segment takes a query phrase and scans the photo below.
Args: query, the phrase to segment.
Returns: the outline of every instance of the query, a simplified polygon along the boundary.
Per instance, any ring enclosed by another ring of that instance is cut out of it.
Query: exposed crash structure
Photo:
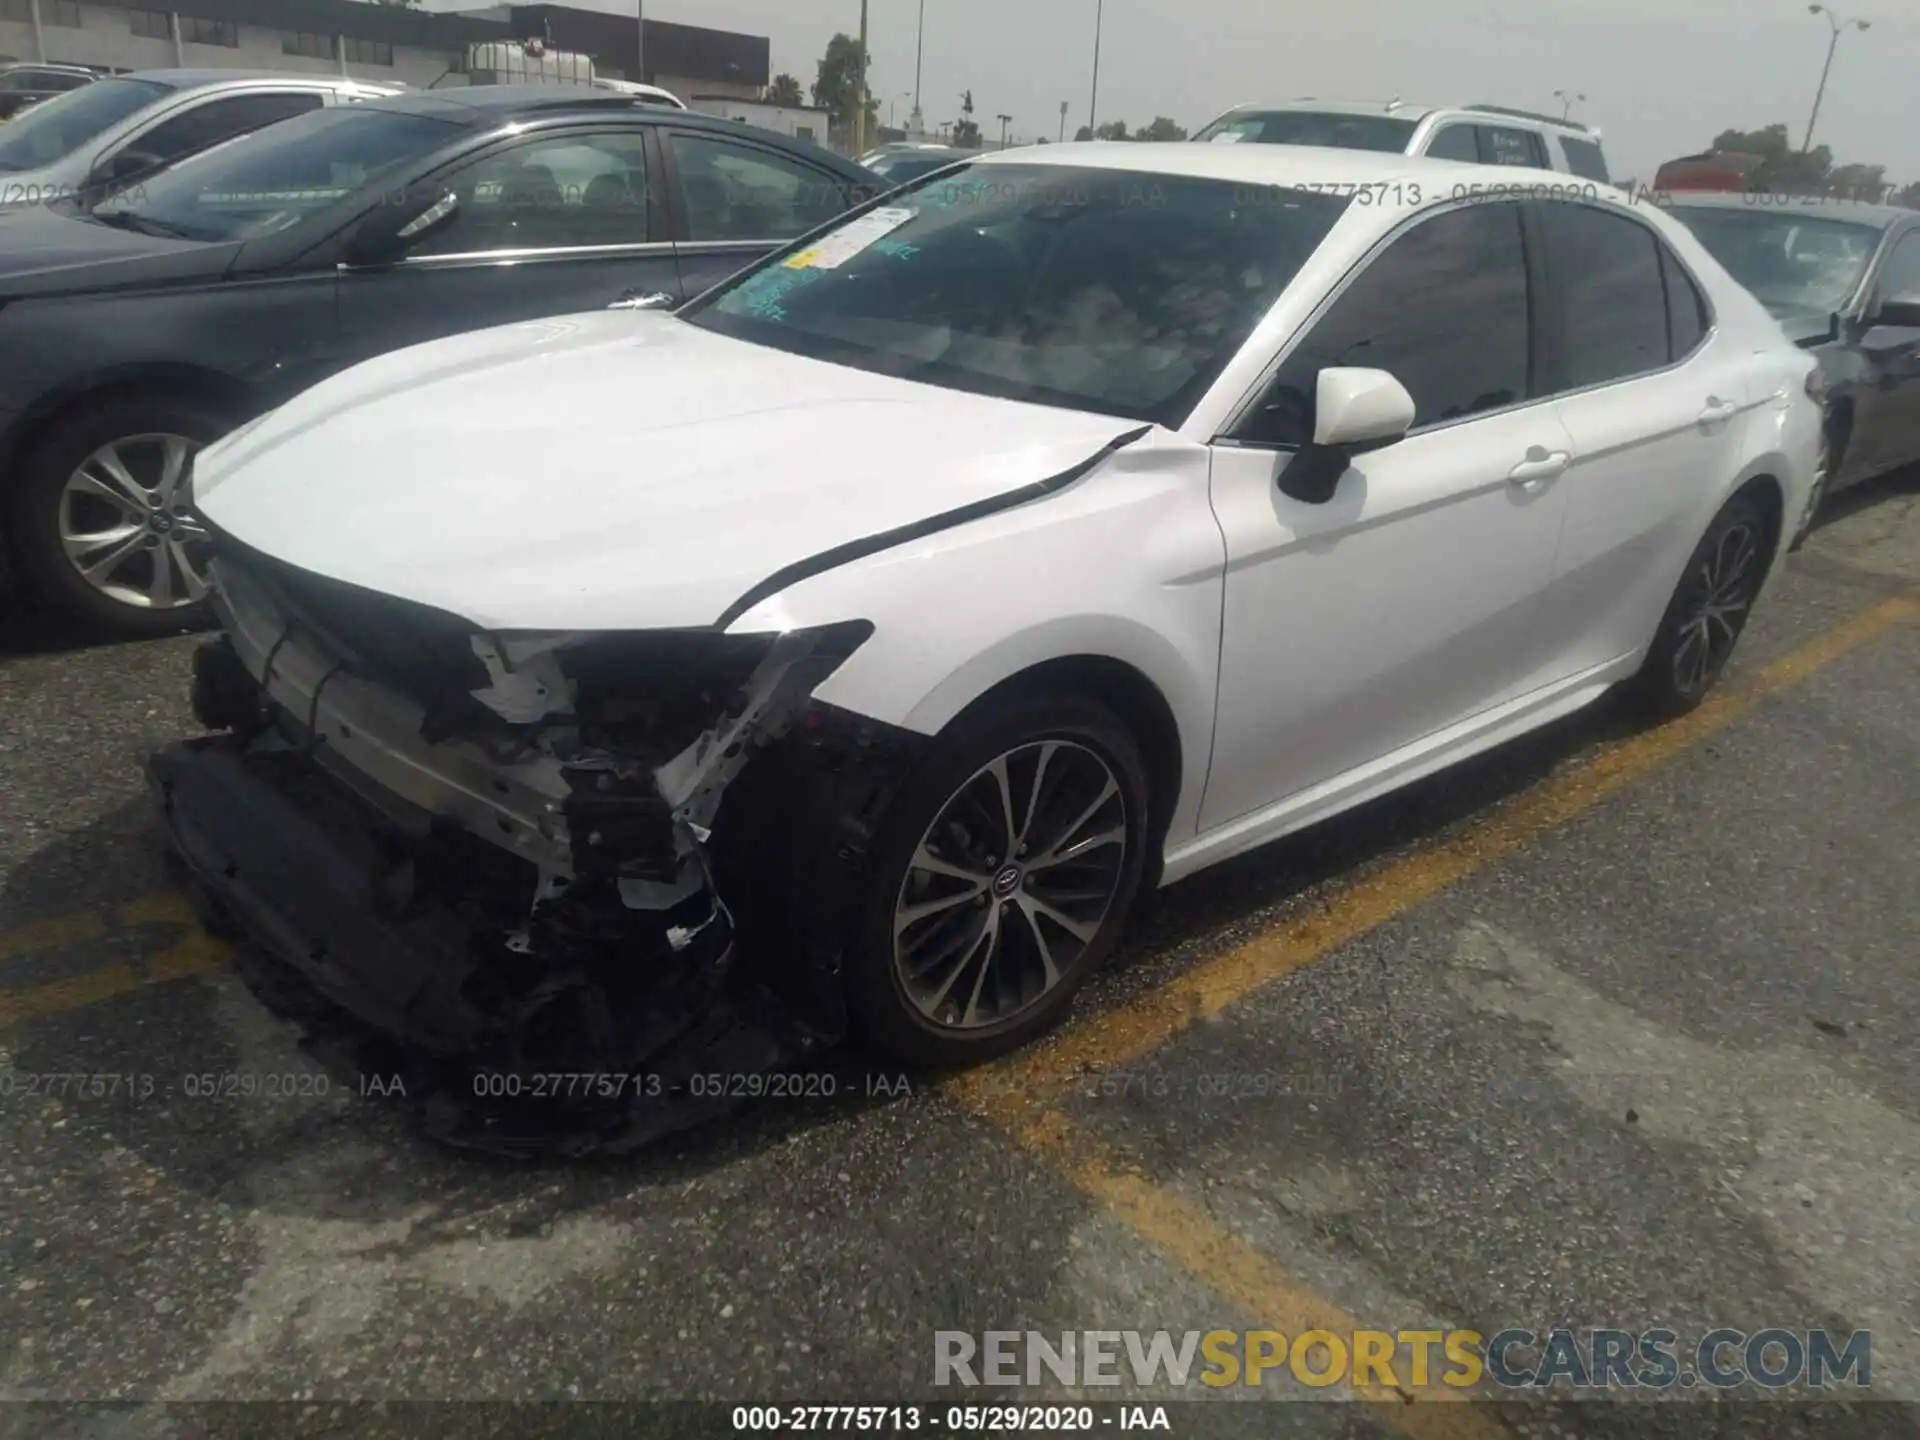
[[[261,960],[431,1063],[429,1127],[445,1139],[503,1149],[588,1149],[637,1144],[726,1106],[726,1094],[689,1093],[689,1076],[778,1068],[843,1034],[838,952],[871,826],[914,749],[914,736],[811,700],[812,691],[871,631],[864,622],[771,636],[692,631],[494,637],[445,612],[313,575],[223,539],[214,567],[223,632],[195,655],[195,715],[216,734],[166,748],[150,762],[172,837],[213,924],[236,926],[268,953],[252,957],[256,988],[284,1002]]]

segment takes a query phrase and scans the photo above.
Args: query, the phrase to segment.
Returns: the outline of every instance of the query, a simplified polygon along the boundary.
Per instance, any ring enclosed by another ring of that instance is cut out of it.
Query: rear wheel
[[[207,534],[185,506],[187,466],[195,452],[230,429],[229,421],[209,408],[182,398],[121,397],[87,405],[61,418],[31,447],[19,471],[10,506],[9,536],[22,575],[42,602],[102,633],[134,637],[173,633],[205,617]]]
[[[971,1063],[1015,1048],[1062,1018],[1078,988],[1114,948],[1141,881],[1151,834],[1146,764],[1125,724],[1105,705],[1077,694],[1011,698],[959,723],[908,782],[885,824],[847,971],[850,1005],[870,1039],[908,1062],[941,1067]]]
[[[1641,669],[1632,683],[1637,694],[1659,716],[1679,716],[1698,706],[1718,680],[1734,650],[1768,571],[1772,532],[1761,506],[1749,495],[1737,495],[1721,509],[1690,558]]]

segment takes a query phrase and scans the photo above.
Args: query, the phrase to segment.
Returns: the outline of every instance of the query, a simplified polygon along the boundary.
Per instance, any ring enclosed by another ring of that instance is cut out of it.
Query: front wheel
[[[1729,661],[1765,579],[1770,563],[1771,529],[1758,503],[1748,495],[1736,495],[1721,509],[1690,558],[1641,668],[1631,684],[1639,697],[1657,716],[1676,717],[1697,707],[1713,687]]]
[[[116,398],[88,404],[54,422],[25,455],[9,505],[9,536],[22,574],[43,602],[105,634],[133,637],[172,633],[200,621],[205,613],[207,536],[185,503],[188,466],[195,452],[230,429],[227,419],[189,400],[157,396]]]
[[[973,1063],[1017,1047],[1062,1018],[1075,992],[1113,949],[1141,882],[1153,831],[1146,766],[1128,727],[1110,708],[1086,696],[1033,696],[1009,699],[958,721],[903,789],[876,847],[865,903],[846,967],[850,1005],[867,1037],[906,1062],[940,1068]]]

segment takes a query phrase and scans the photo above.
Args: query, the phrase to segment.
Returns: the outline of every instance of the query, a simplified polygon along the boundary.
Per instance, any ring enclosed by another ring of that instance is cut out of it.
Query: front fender
[[[1152,441],[1118,452],[1082,481],[1055,494],[809,577],[755,605],[730,628],[743,632],[809,627],[844,619],[869,619],[876,633],[814,693],[823,701],[920,734],[936,734],[983,694],[1039,664],[1090,654],[1133,667],[1162,694],[1180,735],[1182,785],[1168,832],[1174,839],[1193,833],[1210,757],[1217,679],[1225,550],[1207,495],[1208,450],[1159,431]]]

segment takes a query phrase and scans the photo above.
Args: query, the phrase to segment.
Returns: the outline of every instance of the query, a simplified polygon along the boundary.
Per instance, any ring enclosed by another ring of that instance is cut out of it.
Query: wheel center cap
[[[164,534],[169,532],[172,527],[172,519],[163,512],[156,512],[149,517],[149,526],[155,533]]]
[[[992,887],[994,894],[998,897],[1011,896],[1020,886],[1023,875],[1021,867],[1009,863],[1000,869],[993,878]]]

